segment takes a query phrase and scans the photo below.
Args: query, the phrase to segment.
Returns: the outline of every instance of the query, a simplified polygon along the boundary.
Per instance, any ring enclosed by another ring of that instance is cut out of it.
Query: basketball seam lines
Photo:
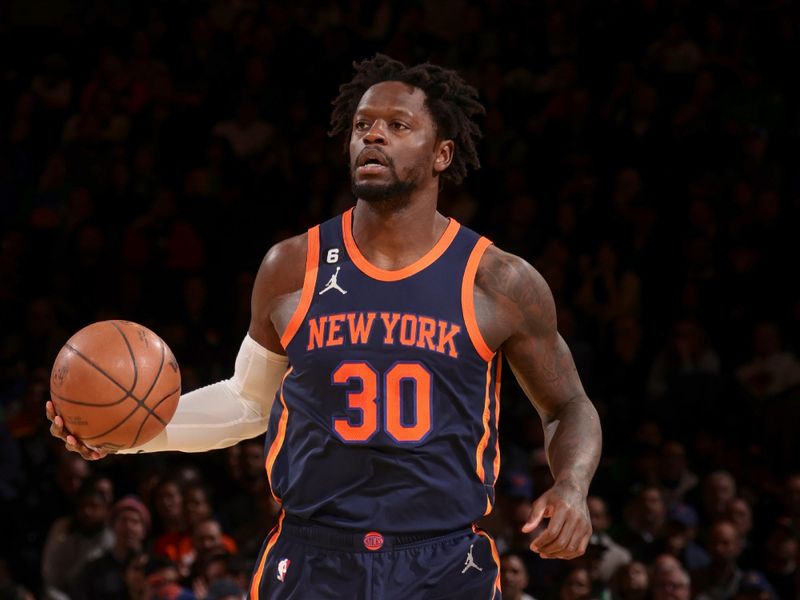
[[[117,423],[110,429],[104,432],[91,436],[85,436],[80,439],[86,440],[90,440],[107,435],[128,421],[137,411],[139,407],[137,405],[130,413]],[[171,391],[167,394],[155,405],[156,407],[162,403],[168,398],[174,394],[180,391],[180,387]]]
[[[144,408],[147,413],[141,423],[133,440],[129,446],[134,446],[148,417],[152,416],[166,428],[167,423],[157,415],[154,412],[145,402],[132,394],[138,382],[138,366],[134,352],[128,338],[116,322],[111,321],[111,325],[116,329],[121,336],[129,352],[134,370],[134,379],[131,390],[130,395],[138,404],[140,408]],[[162,344],[160,363],[158,371],[144,397],[146,399],[155,386],[157,382],[163,367],[165,354],[165,349]]]
[[[152,416],[164,426],[168,425],[153,409],[175,392],[171,392],[156,404],[154,408],[150,408],[145,402],[132,393],[138,382],[138,366],[131,346],[127,337],[113,320],[111,324],[121,336],[129,352],[134,370],[134,379],[131,389],[127,389],[102,368],[70,344],[65,344],[69,349],[93,367],[115,385],[125,392],[125,396],[118,401],[102,406],[109,406],[118,404],[129,398],[133,399],[138,405],[131,413],[109,430],[103,433],[83,438],[89,440],[106,435],[127,421],[139,408],[143,408],[147,413],[138,430],[131,445],[135,444],[148,417]],[[161,360],[158,371],[145,395],[145,399],[151,393],[163,369],[165,354],[165,349],[162,345],[161,352]],[[61,400],[80,405],[97,405],[95,404],[69,400],[59,396]]]
[[[72,403],[81,405],[98,406],[112,406],[120,403],[129,398],[137,402],[138,407],[143,407],[146,411],[151,412],[149,407],[141,400],[132,393],[132,390],[128,390],[112,377],[93,361],[71,345],[65,344],[69,349],[96,369],[112,383],[125,392],[125,396],[119,400],[108,404],[102,405],[77,401],[69,401]],[[158,415],[154,415],[165,427],[166,423]]]

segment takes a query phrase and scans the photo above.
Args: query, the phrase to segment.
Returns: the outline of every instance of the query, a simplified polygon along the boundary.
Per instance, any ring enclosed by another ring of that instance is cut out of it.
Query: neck
[[[432,201],[418,202],[412,201],[400,208],[358,200],[353,214],[352,233],[360,251],[372,264],[383,269],[394,270],[407,266],[426,254],[437,242],[448,225],[448,219],[436,211],[436,198],[432,197]]]

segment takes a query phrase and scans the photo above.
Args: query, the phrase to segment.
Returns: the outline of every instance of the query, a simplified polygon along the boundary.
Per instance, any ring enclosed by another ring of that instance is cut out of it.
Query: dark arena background
[[[352,62],[382,52],[407,63],[431,61],[457,70],[476,88],[487,111],[482,119],[481,170],[442,194],[440,210],[531,262],[544,275],[557,300],[559,325],[604,425],[604,454],[589,499],[595,533],[585,557],[568,562],[538,559],[519,530],[530,502],[549,485],[538,416],[505,371],[500,429],[503,460],[495,511],[486,523],[504,553],[504,598],[613,598],[798,598],[800,593],[800,407],[798,221],[800,206],[798,6],[789,0],[413,1],[336,2],[13,0],[0,4],[0,513],[0,599],[240,598],[261,543],[277,515],[266,486],[261,439],[207,454],[149,454],[85,462],[49,435],[44,409],[53,359],[69,335],[91,322],[118,317],[143,323],[167,340],[181,365],[184,392],[229,376],[248,323],[250,289],[261,259],[271,245],[353,205],[342,140],[328,138],[330,102],[352,74]],[[129,535],[134,553],[122,559],[112,552],[115,536]],[[126,531],[116,523],[124,513],[138,513],[142,526]]]

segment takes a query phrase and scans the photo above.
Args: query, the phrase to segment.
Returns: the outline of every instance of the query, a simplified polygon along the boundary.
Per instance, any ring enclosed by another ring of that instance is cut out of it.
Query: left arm
[[[530,532],[535,529],[543,518],[550,518],[547,528],[532,541],[531,548],[546,558],[574,558],[584,553],[591,533],[586,497],[591,480],[599,462],[602,436],[597,412],[583,389],[569,349],[557,330],[555,305],[549,288],[539,273],[525,261],[489,246],[477,272],[475,300],[481,330],[488,344],[503,351],[519,383],[541,417],[545,435],[545,447],[555,484],[533,503],[531,514],[522,531]]]

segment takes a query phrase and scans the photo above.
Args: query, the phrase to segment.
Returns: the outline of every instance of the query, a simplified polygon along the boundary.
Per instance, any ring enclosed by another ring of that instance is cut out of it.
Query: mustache
[[[378,153],[382,156],[386,164],[386,166],[392,170],[394,170],[394,163],[392,159],[385,153],[381,150],[377,148],[371,147],[367,147],[362,150],[356,157],[351,166],[351,170],[355,170],[356,166],[361,160],[363,154],[368,151]]]

